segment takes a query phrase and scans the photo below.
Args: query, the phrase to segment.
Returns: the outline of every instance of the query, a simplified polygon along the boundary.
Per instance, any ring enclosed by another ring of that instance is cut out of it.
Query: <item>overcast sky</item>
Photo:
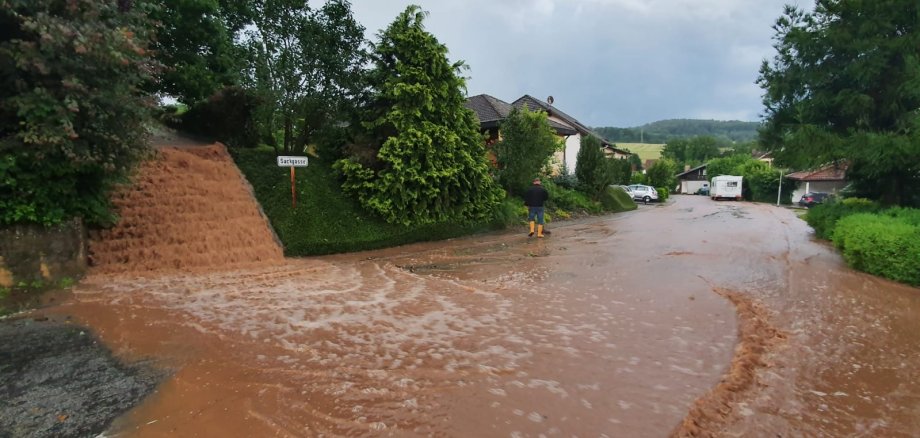
[[[589,126],[631,127],[663,119],[682,118],[758,121],[761,113],[761,89],[754,83],[762,60],[773,56],[771,27],[787,3],[812,9],[813,0],[417,0],[413,2],[386,0],[352,0],[354,14],[371,40],[411,3],[417,4],[430,13],[424,24],[448,48],[451,61],[464,60],[469,66],[468,95],[488,94],[509,102],[527,93],[541,100],[552,94],[556,106]]]

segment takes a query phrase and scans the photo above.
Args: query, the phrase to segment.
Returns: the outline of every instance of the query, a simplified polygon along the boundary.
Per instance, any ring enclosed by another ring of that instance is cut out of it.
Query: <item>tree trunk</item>
[[[293,122],[292,118],[288,113],[284,117],[284,137],[283,141],[285,153],[290,153],[293,149]]]

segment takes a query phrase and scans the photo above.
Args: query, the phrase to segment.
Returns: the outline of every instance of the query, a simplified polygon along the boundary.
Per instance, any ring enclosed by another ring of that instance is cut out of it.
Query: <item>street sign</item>
[[[296,208],[296,188],[295,167],[308,167],[308,157],[302,156],[277,156],[277,166],[282,167],[290,167],[291,190],[292,196],[292,208]]]
[[[308,157],[302,156],[277,156],[277,165],[280,167],[308,167]]]

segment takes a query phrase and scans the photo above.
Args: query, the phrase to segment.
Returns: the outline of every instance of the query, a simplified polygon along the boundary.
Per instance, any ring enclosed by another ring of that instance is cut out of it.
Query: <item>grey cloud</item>
[[[733,118],[756,121],[761,111],[760,91],[754,83],[761,59],[772,57],[772,26],[787,0],[421,0],[415,2],[430,13],[425,26],[449,48],[451,60],[463,59],[470,66],[468,88],[470,95],[486,93],[509,101],[528,93],[540,99],[552,94],[560,108],[592,126],[632,126],[667,118]],[[406,3],[374,0],[353,0],[355,16],[366,28],[371,39],[406,7]]]

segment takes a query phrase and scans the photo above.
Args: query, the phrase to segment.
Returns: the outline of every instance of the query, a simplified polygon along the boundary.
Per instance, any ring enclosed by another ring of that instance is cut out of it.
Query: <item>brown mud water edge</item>
[[[232,160],[224,145],[217,143],[212,145],[195,147],[163,147],[157,149],[155,158],[142,164],[131,184],[121,187],[112,198],[120,219],[113,228],[91,232],[89,244],[90,274],[142,274],[146,272],[179,271],[190,272],[219,269],[236,269],[268,262],[283,262],[283,251],[253,195],[250,187]]]
[[[736,414],[734,406],[749,390],[757,384],[757,370],[770,366],[765,360],[765,355],[786,341],[787,336],[769,323],[769,312],[763,304],[741,293],[717,288],[713,288],[714,292],[726,298],[735,305],[739,321],[738,328],[739,341],[730,368],[718,385],[696,401],[683,421],[671,435],[673,437],[716,437]]]

